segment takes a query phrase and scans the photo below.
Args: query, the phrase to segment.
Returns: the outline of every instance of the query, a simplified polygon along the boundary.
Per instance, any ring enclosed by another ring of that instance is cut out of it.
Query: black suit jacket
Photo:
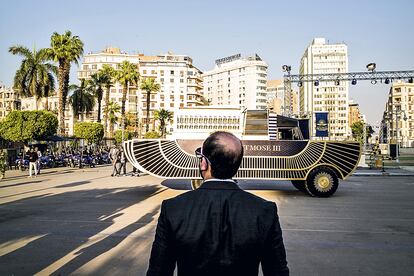
[[[208,275],[214,276],[221,275],[258,275],[259,262],[261,263],[264,275],[288,275],[289,273],[276,204],[265,200],[242,190],[233,182],[210,181],[202,184],[200,188],[168,200],[163,201],[151,254],[147,275],[172,275],[177,262],[178,276],[191,275],[189,276]]]

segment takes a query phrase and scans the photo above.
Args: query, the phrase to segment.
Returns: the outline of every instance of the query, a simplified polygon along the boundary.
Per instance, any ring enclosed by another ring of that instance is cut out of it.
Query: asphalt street
[[[72,170],[61,169],[43,173],[35,179],[17,175],[0,181],[0,275],[86,275],[145,275],[161,201],[187,191],[178,182],[162,183],[168,187],[161,185],[161,180],[147,175],[139,177],[110,177],[110,167],[92,169]],[[338,191],[333,197],[325,199],[309,197],[296,190],[289,182],[240,182],[241,186],[257,195],[277,203],[282,227],[291,275],[414,275],[414,176],[355,176],[341,182]]]

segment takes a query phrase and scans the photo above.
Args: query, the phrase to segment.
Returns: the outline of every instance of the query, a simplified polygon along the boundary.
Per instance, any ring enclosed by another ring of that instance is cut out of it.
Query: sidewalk
[[[95,168],[85,167],[84,166],[81,170],[77,167],[73,168],[69,167],[62,167],[52,168],[42,169],[39,175],[39,176],[48,175],[52,175],[69,173],[76,172],[85,172],[92,171],[96,172],[103,171],[107,172],[108,170],[112,165],[97,165]],[[5,178],[3,178],[0,182],[1,183],[10,180],[14,180],[27,178],[29,175],[29,171],[27,170],[23,171],[17,170],[7,170],[5,174]]]
[[[386,167],[384,172],[380,169],[376,169],[362,168],[358,167],[356,171],[351,175],[356,176],[414,176],[414,167],[410,166],[408,167],[404,167],[396,168],[398,167],[388,168]]]

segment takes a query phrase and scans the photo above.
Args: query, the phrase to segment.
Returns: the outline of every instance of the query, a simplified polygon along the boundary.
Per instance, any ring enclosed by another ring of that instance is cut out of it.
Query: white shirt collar
[[[209,182],[213,181],[222,182],[231,182],[236,183],[236,181],[232,179],[220,179],[212,178],[210,179],[204,180],[204,182]]]

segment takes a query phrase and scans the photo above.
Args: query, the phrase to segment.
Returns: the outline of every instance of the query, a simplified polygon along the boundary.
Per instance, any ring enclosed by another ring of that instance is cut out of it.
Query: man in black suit
[[[221,275],[258,275],[259,262],[265,275],[289,275],[282,235],[278,217],[276,204],[265,200],[240,189],[235,181],[231,179],[236,173],[241,163],[243,155],[243,149],[241,141],[232,134],[225,132],[215,132],[204,141],[203,147],[196,150],[196,155],[199,159],[199,167],[201,175],[204,181],[200,188],[168,200],[163,201],[151,254],[147,276],[160,275],[172,275],[177,262],[178,276]]]

